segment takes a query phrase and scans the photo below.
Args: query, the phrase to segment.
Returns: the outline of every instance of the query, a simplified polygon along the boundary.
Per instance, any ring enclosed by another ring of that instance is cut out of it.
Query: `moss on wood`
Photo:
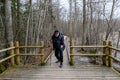
[[[5,66],[0,63],[0,73],[4,72],[6,70]]]

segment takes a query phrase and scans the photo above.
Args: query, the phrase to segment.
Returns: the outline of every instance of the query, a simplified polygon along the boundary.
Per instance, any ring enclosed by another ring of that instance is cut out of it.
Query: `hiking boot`
[[[60,66],[58,67],[62,68],[63,67],[63,63],[60,63]]]
[[[59,60],[54,63],[59,63],[60,61]]]

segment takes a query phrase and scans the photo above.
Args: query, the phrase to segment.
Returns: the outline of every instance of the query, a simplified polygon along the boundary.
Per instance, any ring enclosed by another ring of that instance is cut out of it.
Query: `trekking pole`
[[[50,58],[50,66],[51,64],[51,60],[52,56],[51,58],[52,51],[51,49]]]
[[[53,49],[50,45],[50,66],[51,64],[52,58],[53,50]]]

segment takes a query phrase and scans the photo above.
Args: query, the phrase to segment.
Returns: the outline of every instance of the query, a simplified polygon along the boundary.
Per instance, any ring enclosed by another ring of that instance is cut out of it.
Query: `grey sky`
[[[60,0],[61,7],[63,7],[67,12],[68,14],[69,10],[69,2],[68,1],[70,0]],[[114,16],[116,18],[120,17],[120,6],[119,8],[120,4],[120,3],[116,5],[119,7],[115,7]],[[106,8],[106,16],[110,14],[112,5],[112,3],[107,3]],[[82,2],[80,2],[78,3],[81,10],[82,10]],[[28,1],[26,0],[20,0],[23,2]],[[32,0],[34,1],[36,0]],[[120,2],[120,1],[119,0],[119,2]]]
[[[120,18],[120,2],[119,0],[117,4],[115,4],[114,15],[113,17],[116,18]],[[69,11],[68,8],[69,10],[69,5],[68,1],[70,0],[60,0],[60,3],[62,7],[63,7],[68,11]],[[108,17],[111,12],[112,4],[112,2],[110,2],[106,4],[106,16]],[[79,2],[78,3],[81,10],[82,10],[82,5],[83,3],[82,2],[78,0]]]

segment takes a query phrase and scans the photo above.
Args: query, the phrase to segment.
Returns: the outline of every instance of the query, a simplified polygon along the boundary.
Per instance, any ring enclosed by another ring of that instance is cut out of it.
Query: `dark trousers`
[[[63,60],[63,52],[65,48],[64,46],[63,48],[58,49],[60,48],[55,48],[55,56],[62,64]]]

